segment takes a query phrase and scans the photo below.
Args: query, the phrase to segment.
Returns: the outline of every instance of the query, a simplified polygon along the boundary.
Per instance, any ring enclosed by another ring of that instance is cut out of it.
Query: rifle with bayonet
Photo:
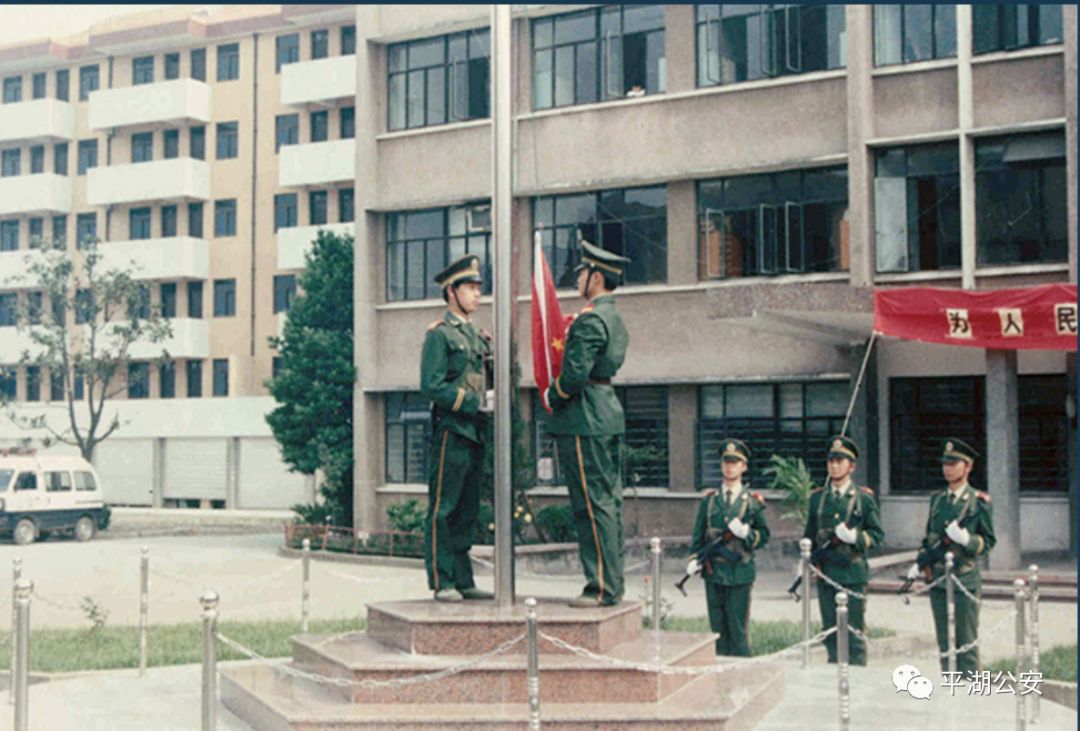
[[[739,553],[726,546],[735,536],[730,530],[726,530],[692,555],[685,574],[674,586],[685,596],[688,596],[684,586],[691,577],[704,571],[707,564],[713,557],[720,557],[730,562],[739,562],[742,558]]]
[[[945,554],[949,552],[954,542],[947,534],[943,534],[941,538],[924,553],[920,554],[916,561],[917,569],[922,572],[926,583],[930,583],[932,579],[932,566],[944,560]],[[977,512],[973,515],[967,515],[968,508],[971,503],[966,503],[957,521],[958,527],[967,529],[967,523],[977,516]],[[905,578],[904,582],[899,590],[898,595],[903,596],[909,592],[916,579],[912,578]]]
[[[850,559],[836,552],[835,549],[841,542],[835,533],[835,529],[829,541],[815,549],[811,552],[810,561],[811,565],[823,567],[825,563],[831,563],[840,567],[850,566]],[[803,579],[801,571],[787,591],[797,603],[801,598],[798,591]]]

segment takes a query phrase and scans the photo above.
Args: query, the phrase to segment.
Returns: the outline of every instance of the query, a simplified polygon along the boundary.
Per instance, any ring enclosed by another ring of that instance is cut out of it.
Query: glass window
[[[132,240],[141,240],[150,239],[152,235],[151,228],[151,208],[147,207],[130,209],[129,214],[129,238]]]
[[[37,490],[38,488],[36,472],[23,472],[18,475],[14,484],[14,490]]]
[[[74,483],[76,491],[93,491],[97,489],[97,485],[93,473],[84,471],[76,471],[74,474]]]
[[[163,131],[164,145],[164,159],[173,159],[179,157],[179,129],[168,129]]]
[[[68,101],[70,96],[70,71],[66,69],[57,70],[55,77],[56,87],[56,99],[63,101]]]
[[[54,145],[54,174],[67,176],[69,168],[68,161],[68,143],[58,143]]]
[[[275,39],[276,45],[276,72],[280,73],[281,66],[289,64],[299,62],[299,33],[294,33],[286,35],[279,36]]]
[[[276,356],[272,358],[272,379],[276,379],[278,378],[283,367],[283,360],[280,356]]]
[[[175,362],[171,362],[162,363],[159,367],[159,394],[160,398],[175,398],[176,392],[176,377]]]
[[[557,196],[534,198],[534,235],[538,232],[557,287],[574,287],[576,282],[574,270],[578,262],[578,239],[584,239],[607,250],[632,258],[623,278],[628,285],[666,281],[667,247],[666,186],[621,189]]]
[[[275,232],[282,228],[290,228],[298,225],[298,207],[297,194],[293,193],[287,194],[278,194],[274,196],[274,228]]]
[[[422,127],[490,117],[489,67],[490,63],[489,29],[480,29],[455,34],[395,44],[388,47],[389,73],[388,81],[389,113],[388,125],[390,130]]]
[[[42,145],[35,145],[30,148],[30,174],[39,174],[44,172],[45,160],[45,147]]]
[[[237,228],[237,211],[235,199],[215,201],[214,216],[215,229],[214,234],[216,237],[235,236]]]
[[[441,290],[432,280],[448,263],[468,253],[479,257],[485,295],[491,291],[491,244],[490,221],[471,213],[478,205],[401,212],[388,214],[387,237],[387,301],[430,299],[440,297]]]
[[[309,225],[321,225],[327,223],[327,195],[326,191],[311,191],[309,194]]]
[[[229,363],[228,359],[213,359],[213,396],[218,397],[227,397],[229,394]]]
[[[1057,131],[1036,134],[981,138],[976,141],[976,205],[977,261],[980,266],[1008,264],[1064,262],[1068,257],[1067,214],[1067,185],[1064,132]]]
[[[329,112],[325,110],[312,112],[310,115],[310,142],[321,142],[328,140],[329,116]]]
[[[45,72],[33,73],[32,80],[32,98],[36,100],[46,98],[46,83],[47,76]]]
[[[65,389],[64,376],[63,372],[55,368],[50,368],[50,401],[63,401],[65,398]]]
[[[340,139],[351,139],[355,137],[355,107],[343,107],[340,111]]]
[[[16,293],[0,293],[0,327],[13,327],[17,325],[18,302]]]
[[[39,217],[35,217],[28,220],[29,234],[29,242],[30,248],[40,248],[42,242],[44,238],[44,219]]]
[[[427,481],[427,454],[431,435],[430,404],[418,392],[394,392],[386,394],[385,423],[386,470],[385,479],[386,483],[423,483]]]
[[[87,170],[97,166],[98,150],[98,142],[95,138],[90,140],[81,140],[78,142],[77,155],[77,175],[85,175]]]
[[[203,238],[204,207],[201,202],[188,203],[188,236],[198,238]]]
[[[67,241],[67,216],[62,215],[52,217],[52,227],[53,245],[57,248],[62,248],[66,247]]]
[[[26,400],[29,402],[37,402],[41,400],[41,370],[40,366],[26,366]]]
[[[177,283],[161,283],[159,290],[160,294],[161,312],[162,316],[166,318],[172,318],[176,317],[177,311]]]
[[[15,251],[19,249],[19,234],[20,228],[18,219],[0,221],[0,251]]]
[[[174,237],[178,235],[178,210],[176,205],[166,205],[161,207],[161,237]]]
[[[190,157],[201,160],[205,160],[205,127],[199,126],[190,128]]]
[[[314,30],[310,33],[311,48],[311,57],[313,60],[327,58],[329,53],[328,29]]]
[[[136,288],[128,303],[128,317],[133,320],[140,319],[144,320],[150,317],[151,311],[151,291],[149,285],[145,284],[139,284]]]
[[[14,401],[17,397],[17,372],[13,369],[4,367],[0,367],[0,398],[9,401]]]
[[[240,58],[239,53],[239,44],[234,43],[222,45],[217,47],[217,82],[227,81],[239,79]]]
[[[214,281],[214,317],[231,317],[236,315],[236,279],[219,279]]]
[[[127,393],[129,399],[144,399],[149,397],[149,365],[146,363],[132,363],[128,364]]]
[[[76,246],[81,249],[97,241],[97,216],[95,212],[89,213],[81,213],[76,216]]]
[[[202,319],[203,315],[203,283],[199,281],[192,281],[187,283],[187,298],[188,302],[187,313],[188,317],[194,319]]]
[[[180,53],[169,53],[164,55],[164,74],[166,80],[174,80],[179,78],[180,74]]]
[[[21,76],[9,77],[3,80],[3,103],[14,103],[22,101],[22,80]]]
[[[350,55],[355,54],[356,40],[356,29],[355,25],[350,25],[341,27],[341,55]]]
[[[956,56],[956,5],[876,5],[873,10],[875,66],[882,66]]]
[[[296,293],[296,276],[291,274],[286,275],[275,275],[273,279],[273,311],[275,314],[286,311],[290,308]]]
[[[133,85],[149,84],[154,82],[154,56],[147,56],[133,59],[132,66],[132,81]]]
[[[1020,4],[999,4],[995,5],[973,5],[972,10],[973,53],[978,54],[1043,45],[1063,43],[1062,5]]]
[[[27,321],[31,324],[40,324],[42,315],[44,310],[43,306],[44,294],[39,291],[27,293],[27,308],[26,312],[27,316]]]
[[[223,122],[216,125],[216,156],[218,160],[229,159],[235,159],[238,155],[238,122]]]
[[[960,203],[958,146],[956,142],[886,149],[877,151],[874,193],[876,260],[878,272],[900,272],[954,269],[960,267]]]
[[[91,289],[77,289],[75,295],[75,304],[74,311],[76,324],[84,324],[91,321],[94,317],[94,311],[95,307],[93,293]]]
[[[49,471],[44,473],[46,489],[49,492],[67,492],[72,491],[73,486],[71,473],[66,471]]]
[[[148,162],[153,160],[153,132],[142,133],[132,134],[131,141],[131,163],[137,163]]]
[[[198,49],[193,49],[190,54],[190,74],[191,78],[201,81],[206,81],[206,49],[202,48]]]
[[[286,145],[294,145],[299,143],[299,114],[285,114],[276,116],[275,152],[279,151],[281,146]]]
[[[354,209],[354,190],[351,188],[343,188],[338,191],[339,202],[339,222],[350,222],[354,221],[355,212]]]
[[[17,148],[3,150],[0,154],[0,175],[7,177],[18,176],[21,171],[21,150]]]
[[[188,360],[186,363],[186,373],[187,397],[192,398],[202,397],[202,362],[198,360]]]
[[[79,101],[87,101],[91,92],[99,89],[99,65],[92,65],[79,68]]]

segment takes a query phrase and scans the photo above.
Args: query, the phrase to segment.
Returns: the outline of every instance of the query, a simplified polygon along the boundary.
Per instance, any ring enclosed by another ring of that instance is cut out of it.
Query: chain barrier
[[[963,594],[978,607],[980,607],[982,602],[981,599],[972,594],[962,583],[954,573],[952,580],[956,587],[958,587]]]
[[[299,566],[301,562],[299,559],[293,559],[287,564],[268,574],[260,574],[240,585],[229,590],[238,595],[257,584],[275,579]],[[214,582],[208,581],[197,583],[184,577],[162,571],[151,562],[150,569],[151,576],[179,583],[191,589],[199,590]],[[221,577],[215,577],[213,581],[219,581]]]
[[[1011,621],[1015,620],[1016,612],[1012,611],[988,632],[982,634],[982,636],[976,638],[972,641],[955,649],[955,653],[959,655],[972,649],[978,646],[982,640],[995,634],[998,632]],[[938,656],[942,658],[947,658],[950,654],[948,650],[943,652],[938,652]]]
[[[873,643],[868,636],[861,631],[854,627],[849,624],[848,627],[849,632],[855,636],[863,642],[869,648]]]
[[[810,566],[811,570],[818,578],[831,586],[838,591],[846,593],[849,597],[853,597],[865,601],[867,596],[851,589],[843,586],[825,575],[815,566],[812,563]]]
[[[55,609],[68,612],[76,612],[80,614],[85,613],[82,607],[57,600],[50,599],[36,591],[33,594],[34,599],[40,601],[44,604]]]
[[[461,664],[432,673],[382,681],[373,679],[355,680],[347,678],[326,676],[301,670],[269,659],[218,632],[214,635],[220,643],[251,659],[291,677],[320,684],[338,687],[377,690],[387,688],[398,688],[436,681],[459,674],[508,651],[525,640],[526,636],[522,634],[501,644],[492,650]]]
[[[339,578],[345,579],[360,584],[380,583],[383,579],[376,577],[360,577],[341,572],[321,564],[324,562],[318,562],[321,571],[323,571]]]
[[[947,577],[947,574],[943,574],[936,579],[934,581],[914,590],[907,592],[901,596],[905,604],[910,604],[910,597],[915,597],[927,592],[943,583]]]

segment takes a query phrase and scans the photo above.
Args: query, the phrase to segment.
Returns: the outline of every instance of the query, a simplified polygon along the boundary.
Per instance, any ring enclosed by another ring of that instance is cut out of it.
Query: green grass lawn
[[[753,655],[771,654],[802,641],[802,623],[782,620],[779,621],[750,622],[750,642]],[[661,625],[664,629],[688,632],[710,632],[707,616],[700,616],[691,618],[674,617],[664,620]],[[895,632],[889,629],[870,627],[867,633],[870,640],[894,636]],[[812,636],[821,630],[820,622],[812,622],[811,632]]]
[[[1077,667],[1078,657],[1076,644],[1055,646],[1049,649],[1040,651],[1040,670],[1044,679],[1077,683]],[[995,673],[1009,671],[1015,673],[1015,659],[1000,659],[988,664],[987,669]]]

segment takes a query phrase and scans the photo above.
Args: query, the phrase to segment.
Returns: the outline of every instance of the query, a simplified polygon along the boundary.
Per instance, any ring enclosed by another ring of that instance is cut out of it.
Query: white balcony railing
[[[172,318],[170,322],[172,331],[172,336],[159,343],[137,342],[130,347],[130,358],[135,359],[156,359],[166,352],[173,358],[207,359],[210,355],[208,320],[188,318]]]
[[[279,187],[289,187],[313,186],[355,180],[355,139],[342,139],[323,142],[284,146],[279,150]]]
[[[301,105],[327,103],[339,99],[356,97],[356,55],[346,55],[290,64],[282,67],[281,78],[281,103],[285,105]]]
[[[44,350],[32,341],[30,333],[25,329],[6,326],[0,329],[0,364],[11,365],[17,364],[25,353],[29,353],[30,357],[35,357]]]
[[[157,83],[95,91],[90,94],[88,119],[89,127],[94,130],[161,123],[209,122],[211,118],[211,97],[210,88],[206,83],[192,79],[177,79]]]
[[[279,229],[277,233],[277,269],[282,270],[301,270],[305,268],[305,258],[320,229],[338,235],[354,235],[354,226],[352,222],[312,226],[285,228]]]
[[[72,183],[69,177],[50,173],[46,174],[24,175],[0,178],[0,216],[20,214],[49,214],[70,213],[72,209]]]
[[[45,262],[41,250],[22,249],[17,251],[0,252],[0,290],[25,289],[37,288],[36,280],[32,282],[29,272],[30,266],[35,262]]]
[[[45,141],[52,139],[70,140],[75,136],[75,116],[73,106],[69,103],[54,99],[39,99],[30,101],[0,105],[0,143]]]
[[[210,196],[210,167],[206,161],[189,158],[176,158],[164,160],[93,168],[88,171],[86,193],[88,205],[111,205],[156,200],[208,200]]]
[[[188,237],[172,237],[129,241],[111,241],[100,244],[103,265],[109,268],[131,269],[136,280],[184,279],[207,279],[209,275],[209,243],[203,239]]]

